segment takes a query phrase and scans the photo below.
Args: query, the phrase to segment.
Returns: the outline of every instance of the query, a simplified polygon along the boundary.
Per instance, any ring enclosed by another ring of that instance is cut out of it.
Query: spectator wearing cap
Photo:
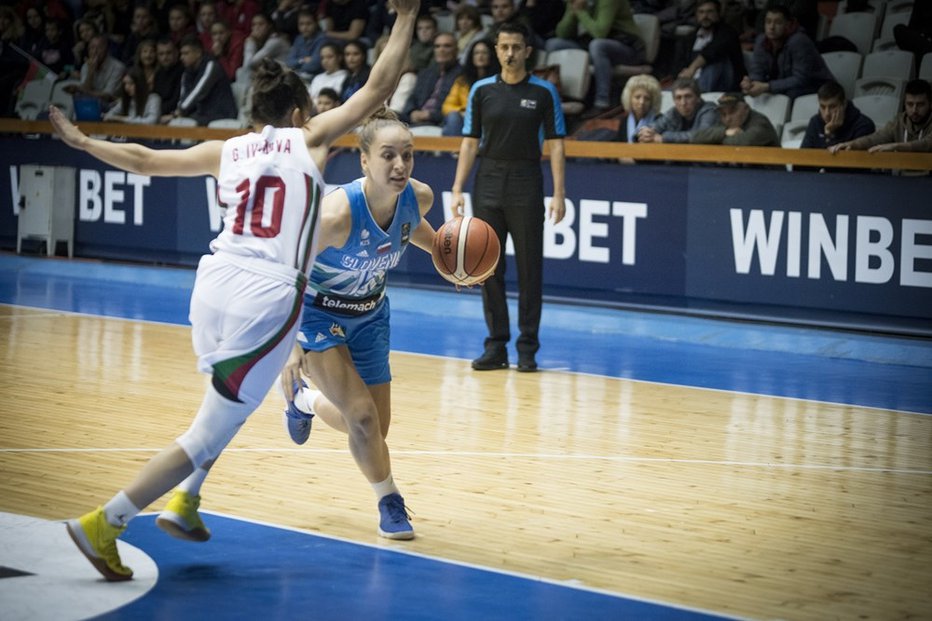
[[[819,112],[812,116],[801,144],[801,148],[825,148],[873,133],[875,129],[873,121],[865,115],[851,102],[847,100],[843,87],[835,81],[829,81],[822,85],[817,92]]]
[[[647,143],[689,143],[692,135],[701,130],[715,125],[719,118],[716,104],[702,100],[698,82],[691,78],[679,78],[673,83],[672,90],[674,106],[638,132],[638,142]]]
[[[757,37],[749,69],[749,74],[742,79],[741,89],[746,95],[755,96],[765,93],[784,94],[794,99],[798,96],[815,93],[823,83],[834,78],[812,40],[803,33],[786,6],[777,5],[767,8],[764,33]]]
[[[714,125],[696,132],[689,138],[692,144],[717,144],[739,146],[779,146],[779,139],[773,126],[765,115],[751,109],[740,92],[729,92],[722,95],[718,101],[719,122]]]

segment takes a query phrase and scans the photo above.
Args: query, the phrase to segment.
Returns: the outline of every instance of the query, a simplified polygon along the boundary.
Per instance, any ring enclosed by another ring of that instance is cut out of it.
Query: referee
[[[505,289],[505,241],[510,232],[514,244],[519,284],[518,326],[521,334],[517,340],[518,371],[532,372],[537,370],[535,355],[539,348],[538,335],[542,303],[544,200],[541,164],[541,137],[549,144],[554,195],[547,214],[556,224],[565,216],[564,170],[565,166],[564,145],[565,125],[559,95],[551,83],[530,75],[525,67],[533,49],[528,46],[529,32],[521,23],[505,23],[498,30],[495,49],[502,68],[501,74],[477,81],[471,88],[464,120],[463,135],[452,193],[454,213],[461,214],[464,206],[463,188],[478,155],[480,160],[473,191],[473,214],[490,224],[496,232],[501,246],[500,260],[494,275],[485,282],[482,289],[484,311],[489,335],[485,340],[485,352],[471,363],[474,370],[491,370],[509,368],[507,346],[510,339],[509,317]]]

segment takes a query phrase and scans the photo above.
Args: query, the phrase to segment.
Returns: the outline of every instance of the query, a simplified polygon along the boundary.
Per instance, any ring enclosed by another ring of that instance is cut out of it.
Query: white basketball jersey
[[[224,144],[217,189],[219,205],[225,209],[223,231],[210,243],[211,250],[262,259],[292,267],[307,275],[315,255],[320,201],[324,185],[321,173],[311,158],[305,143],[304,132],[299,128],[276,128],[266,125],[261,134],[253,133],[228,139]]]

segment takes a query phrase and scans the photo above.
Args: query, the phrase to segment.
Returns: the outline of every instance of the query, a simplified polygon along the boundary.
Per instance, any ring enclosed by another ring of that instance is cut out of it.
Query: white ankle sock
[[[391,473],[384,481],[371,484],[379,500],[380,500],[384,497],[393,493],[400,493],[394,482]]]
[[[203,468],[199,467],[178,485],[177,488],[188,493],[189,495],[196,496],[200,496],[200,489],[208,473],[209,472]]]
[[[136,516],[142,510],[135,506],[124,492],[120,491],[108,502],[103,507],[106,519],[113,526],[123,526]]]

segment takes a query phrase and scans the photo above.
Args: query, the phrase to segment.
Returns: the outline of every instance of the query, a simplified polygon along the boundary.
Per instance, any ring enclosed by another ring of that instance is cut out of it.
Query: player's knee
[[[361,440],[380,437],[384,437],[382,431],[377,410],[374,404],[370,403],[359,403],[356,407],[348,408],[344,415],[344,419],[346,423],[348,432],[350,435]]]

